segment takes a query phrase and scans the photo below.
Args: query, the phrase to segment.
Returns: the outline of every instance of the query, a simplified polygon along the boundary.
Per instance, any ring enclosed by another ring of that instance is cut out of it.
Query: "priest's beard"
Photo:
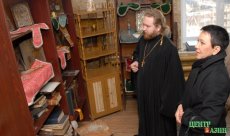
[[[145,40],[149,40],[157,36],[158,34],[155,32],[149,33],[143,32],[143,35]]]

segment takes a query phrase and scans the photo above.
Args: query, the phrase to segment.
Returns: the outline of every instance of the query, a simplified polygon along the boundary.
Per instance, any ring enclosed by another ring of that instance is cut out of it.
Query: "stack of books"
[[[47,107],[48,106],[46,97],[45,96],[40,94],[40,96],[38,93],[37,97],[34,102],[33,105],[30,106],[30,110],[33,118],[36,119],[38,119],[40,117],[48,110]]]
[[[55,90],[58,86],[60,83],[61,82],[48,82],[40,91],[40,93],[44,94],[46,96],[48,105],[58,105],[61,99],[61,96],[59,91],[55,91]]]
[[[60,92],[54,91],[54,92],[49,95],[48,97],[48,95],[46,96],[50,99],[47,99],[47,100],[48,105],[58,105],[62,97],[60,94]]]
[[[72,126],[70,124],[69,117],[68,115],[64,115],[64,113],[59,107],[55,107],[55,108],[51,114],[48,118],[39,132],[39,135],[46,136],[54,135],[67,136],[72,136],[73,130]]]

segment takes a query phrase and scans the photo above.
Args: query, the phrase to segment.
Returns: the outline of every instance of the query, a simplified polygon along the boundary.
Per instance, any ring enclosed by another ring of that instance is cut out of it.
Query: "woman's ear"
[[[221,47],[219,46],[214,46],[213,51],[213,53],[211,54],[215,55],[219,53],[221,49]]]

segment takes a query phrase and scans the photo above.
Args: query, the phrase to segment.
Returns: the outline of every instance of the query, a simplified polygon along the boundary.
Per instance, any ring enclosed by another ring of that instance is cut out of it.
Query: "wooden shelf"
[[[190,53],[192,52],[188,53],[179,53],[179,55],[181,62],[184,74],[185,81],[186,80],[187,80],[189,74],[192,68],[192,64],[196,61],[196,57],[194,52]]]
[[[78,15],[84,15],[93,14],[101,12],[109,11],[113,11],[115,9],[113,8],[105,8],[103,9],[97,9],[93,11],[82,10],[78,10],[77,13],[74,14]]]
[[[119,72],[119,69],[117,65],[117,67],[113,66],[115,67],[109,66],[105,67],[103,67],[92,69],[87,69],[87,73],[88,77],[87,79],[92,79],[100,77],[104,75],[107,75],[113,73]]]
[[[10,35],[11,37],[12,42],[13,41],[25,36],[25,35],[30,34],[31,34],[31,31],[27,31],[27,32],[15,35]]]
[[[87,100],[89,107],[91,120],[111,113],[117,111],[121,109],[120,88],[120,67],[118,47],[117,31],[116,8],[114,7],[116,0],[111,1],[107,1],[102,5],[104,6],[108,5],[109,8],[99,9],[91,12],[83,11],[78,11],[75,15],[75,21],[76,31],[78,46],[81,62],[82,73],[84,80],[84,84],[87,90],[88,97]],[[100,2],[96,4],[101,4]]]
[[[192,68],[191,64],[190,66],[183,66],[183,71],[186,72],[190,72]]]
[[[74,70],[78,69],[81,71],[80,58],[78,49],[79,51],[77,44],[78,46],[77,39],[78,41],[76,34],[77,27],[75,24],[76,21],[75,16],[73,12],[73,8],[72,7],[76,5],[72,5],[72,4],[71,0],[61,0],[62,2],[63,7],[64,11],[68,18],[67,20],[68,20],[67,26],[66,26],[68,31],[70,35],[70,37],[74,43],[74,45],[75,46],[71,47],[71,58],[68,63],[66,69],[69,70]],[[86,99],[86,90],[84,84],[82,73],[83,72],[78,72],[80,73],[75,77],[71,79],[67,82],[68,85],[71,81],[76,79],[77,85],[78,94],[80,99],[80,102],[78,103],[81,103],[82,98],[83,100]],[[84,105],[85,109],[82,109],[82,111],[84,115],[84,117],[89,118],[88,106],[87,105],[84,100],[83,107]],[[76,117],[75,120],[77,119]]]
[[[196,60],[196,56],[195,53],[191,53],[187,54],[186,53],[184,54],[179,54],[181,62],[182,61],[192,61]]]
[[[81,56],[81,59],[84,60],[88,60],[98,58],[105,56],[111,55],[116,53],[115,49],[106,49],[108,50],[104,50],[98,51],[97,50],[89,51],[85,52],[85,57]]]
[[[115,32],[115,30],[116,29],[112,28],[109,30],[100,30],[93,32],[86,32],[88,33],[85,32],[84,34],[84,31],[81,37],[79,33],[77,33],[77,37],[82,38],[86,38],[93,37],[101,35],[103,35]]]
[[[65,81],[65,87],[68,88],[69,88],[73,81],[74,80],[76,79],[79,74],[79,69],[78,72],[76,75],[72,76],[68,75],[70,76],[66,76],[62,74],[63,77],[63,81]]]

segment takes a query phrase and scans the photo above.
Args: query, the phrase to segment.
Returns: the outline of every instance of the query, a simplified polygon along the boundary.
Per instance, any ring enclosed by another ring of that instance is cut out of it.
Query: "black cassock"
[[[160,43],[161,35],[159,35],[154,38],[147,41],[142,37],[139,42],[134,52],[134,62],[136,59],[139,63],[139,69],[137,73],[137,99],[138,103],[139,125],[139,136],[176,136],[176,129],[175,112],[182,95],[184,88],[184,77],[182,68],[177,49],[173,44],[167,37],[163,37],[163,42],[161,46]],[[142,68],[141,64],[143,60],[143,56],[146,56],[144,64]],[[159,42],[155,48],[154,45],[158,42]]]

